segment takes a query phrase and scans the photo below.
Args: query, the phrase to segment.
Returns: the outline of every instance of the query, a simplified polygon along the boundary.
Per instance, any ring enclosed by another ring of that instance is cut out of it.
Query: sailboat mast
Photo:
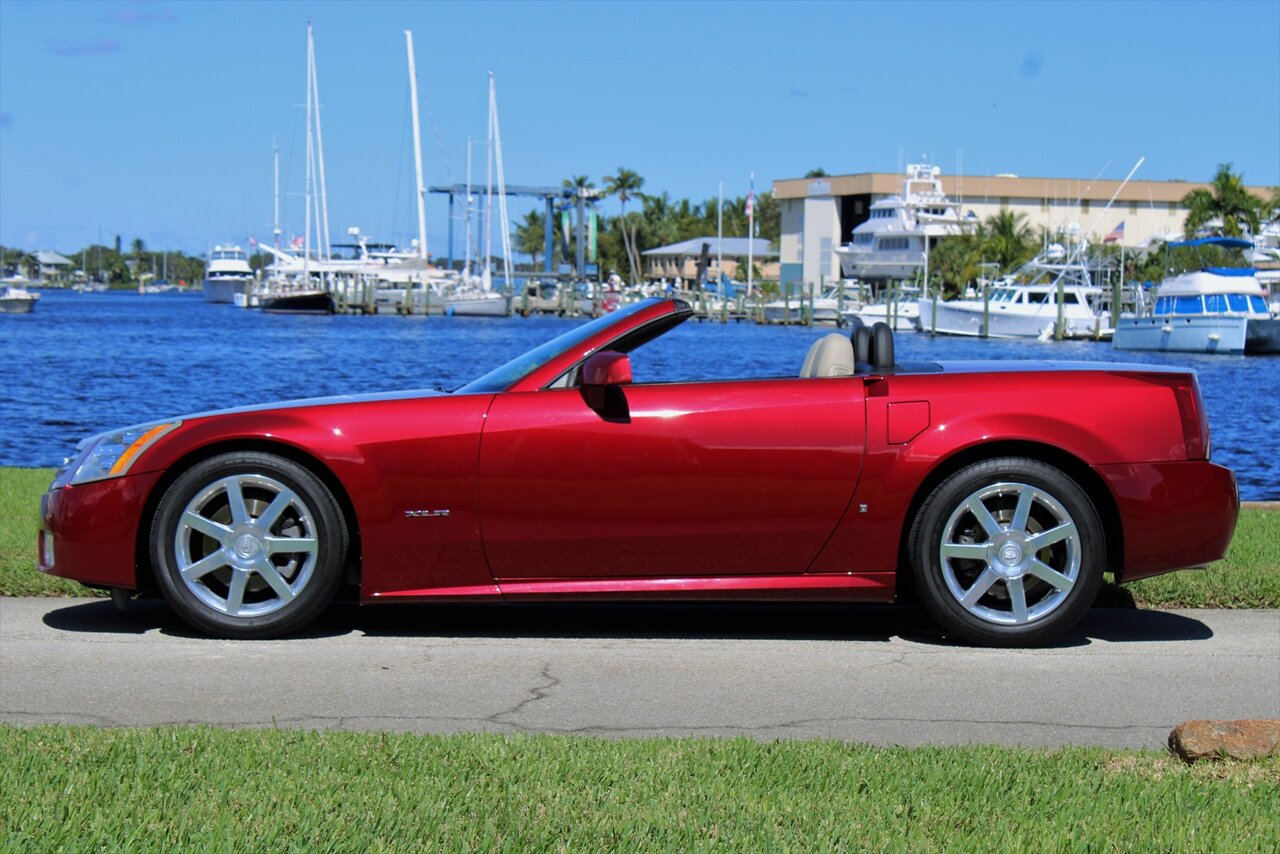
[[[273,233],[274,249],[280,250],[280,245],[281,232],[280,225],[280,203],[279,180],[279,151],[278,146],[273,139],[273,162],[274,184],[274,206]]]
[[[722,253],[723,231],[723,180],[720,180],[719,187],[717,217],[717,275],[723,278],[723,262]]]
[[[469,284],[471,279],[473,242],[472,227],[472,207],[473,203],[472,190],[472,139],[468,136],[467,147],[466,209],[466,238],[464,268],[464,279]]]
[[[491,289],[492,275],[491,269],[492,247],[492,213],[493,191],[493,119],[492,102],[493,96],[492,77],[490,73],[488,130],[486,161],[485,241],[485,255],[483,271],[483,288],[486,292]]]
[[[510,260],[511,256],[510,233],[506,200],[506,191],[504,174],[499,120],[496,99],[496,89],[493,72],[489,71],[491,124],[493,133],[497,178],[499,187],[499,208],[503,258],[504,285],[509,287],[511,283],[511,275]]]
[[[412,32],[407,30],[405,32],[407,46],[414,145],[418,234],[418,258],[425,262],[427,258],[427,248],[424,198],[425,194],[423,178],[416,69],[413,45]]]
[[[312,135],[313,126],[312,115],[312,82],[311,67],[313,59],[312,46],[312,25],[308,22],[307,31],[306,136],[306,173],[304,199],[305,212],[304,221],[303,272],[303,282],[309,286],[309,271],[312,206],[312,190],[314,167],[314,151]]]
[[[319,181],[319,193],[320,219],[317,225],[320,230],[317,242],[322,261],[328,262],[330,255],[329,236],[330,232],[327,205],[327,192],[325,176],[323,146],[318,87],[318,81],[314,53],[313,40],[310,46],[310,76],[312,87],[312,96],[315,103],[314,119],[315,123],[316,157],[317,173]]]

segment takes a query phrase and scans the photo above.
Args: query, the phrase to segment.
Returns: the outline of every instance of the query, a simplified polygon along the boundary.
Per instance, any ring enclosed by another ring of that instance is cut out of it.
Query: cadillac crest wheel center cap
[[[1013,567],[1022,561],[1023,557],[1023,550],[1019,545],[1013,542],[1007,542],[1000,547],[998,554],[1000,561],[1007,566]]]
[[[255,557],[261,550],[261,544],[257,538],[250,534],[244,534],[237,539],[234,546],[236,554],[241,558],[246,559]]]

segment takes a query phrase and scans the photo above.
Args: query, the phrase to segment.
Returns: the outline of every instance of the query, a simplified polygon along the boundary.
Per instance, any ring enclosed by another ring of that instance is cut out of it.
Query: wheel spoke
[[[1062,524],[1027,538],[1028,550],[1034,553],[1061,541],[1075,536],[1077,532],[1074,522],[1068,521]]]
[[[268,560],[261,560],[255,569],[277,594],[282,603],[291,601],[295,597],[295,593],[273,564]]]
[[[1033,560],[1028,571],[1045,582],[1064,592],[1069,592],[1076,582],[1071,578],[1058,572],[1039,560]]]
[[[238,479],[234,477],[226,478],[223,483],[227,498],[233,525],[243,525],[250,521],[240,484]]]
[[[1006,580],[1006,588],[1009,594],[1014,622],[1019,624],[1027,622],[1029,618],[1023,577],[1018,576]]]
[[[1000,576],[994,570],[988,567],[968,590],[960,601],[965,608],[972,608],[993,585]]]
[[[979,496],[974,495],[967,501],[965,505],[983,527],[989,537],[994,537],[1002,531],[1000,524],[996,521]]]
[[[181,569],[181,574],[187,582],[196,582],[212,571],[227,565],[226,557],[222,551],[218,550],[195,562]]]
[[[1025,531],[1026,529],[1034,497],[1032,488],[1024,487],[1020,490],[1018,499],[1010,525],[1010,529],[1017,531]]]
[[[244,603],[244,596],[248,579],[249,571],[237,569],[233,570],[226,602],[227,614],[237,617]]]
[[[211,519],[200,515],[193,511],[188,510],[181,516],[181,523],[190,529],[209,537],[220,541],[231,533],[231,529]]]
[[[289,490],[281,490],[269,505],[256,520],[258,525],[265,530],[269,530],[275,523],[283,512],[296,498],[295,494]]]
[[[314,555],[317,551],[317,543],[314,538],[304,537],[277,537],[269,536],[262,539],[263,546],[268,555],[305,553]]]
[[[987,544],[953,543],[944,543],[940,550],[942,557],[946,558],[965,559],[987,562]]]

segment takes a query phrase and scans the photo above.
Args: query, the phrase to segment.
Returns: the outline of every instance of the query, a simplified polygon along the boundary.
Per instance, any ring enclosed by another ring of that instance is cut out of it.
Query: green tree
[[[1245,188],[1242,176],[1231,171],[1232,163],[1220,163],[1208,189],[1197,188],[1188,193],[1181,202],[1189,210],[1185,223],[1185,233],[1188,238],[1193,237],[1198,230],[1214,221],[1222,223],[1215,231],[1223,236],[1242,237],[1246,225],[1252,234],[1258,231],[1264,203]]]
[[[531,210],[526,213],[524,218],[517,226],[515,233],[517,249],[530,255],[532,259],[532,266],[536,271],[539,267],[538,261],[540,255],[544,250],[546,233],[542,211]]]
[[[143,271],[143,261],[146,255],[146,249],[145,244],[142,238],[138,237],[131,242],[131,253],[134,263],[133,272],[135,278],[141,278]]]
[[[1006,210],[1002,210],[988,218],[984,226],[985,237],[982,244],[982,252],[990,260],[1000,265],[1001,272],[1009,273],[1033,257],[1036,245],[1032,230],[1026,222],[1026,215]]]
[[[824,177],[830,177],[824,168],[819,167],[811,169],[803,176],[807,179],[819,178]]]
[[[637,271],[639,267],[638,251],[634,241],[638,224],[628,224],[626,212],[626,204],[629,199],[639,194],[645,180],[634,170],[619,167],[614,176],[606,176],[604,180],[606,193],[618,197],[620,205],[620,217],[617,221],[632,282],[638,281]]]

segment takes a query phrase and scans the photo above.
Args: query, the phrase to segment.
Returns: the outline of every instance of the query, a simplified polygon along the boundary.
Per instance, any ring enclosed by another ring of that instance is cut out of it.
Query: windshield
[[[521,355],[475,380],[457,389],[455,393],[489,393],[501,391],[512,385],[552,358],[584,342],[601,331],[624,320],[653,304],[654,300],[642,300],[612,313],[608,314],[577,327]]]

